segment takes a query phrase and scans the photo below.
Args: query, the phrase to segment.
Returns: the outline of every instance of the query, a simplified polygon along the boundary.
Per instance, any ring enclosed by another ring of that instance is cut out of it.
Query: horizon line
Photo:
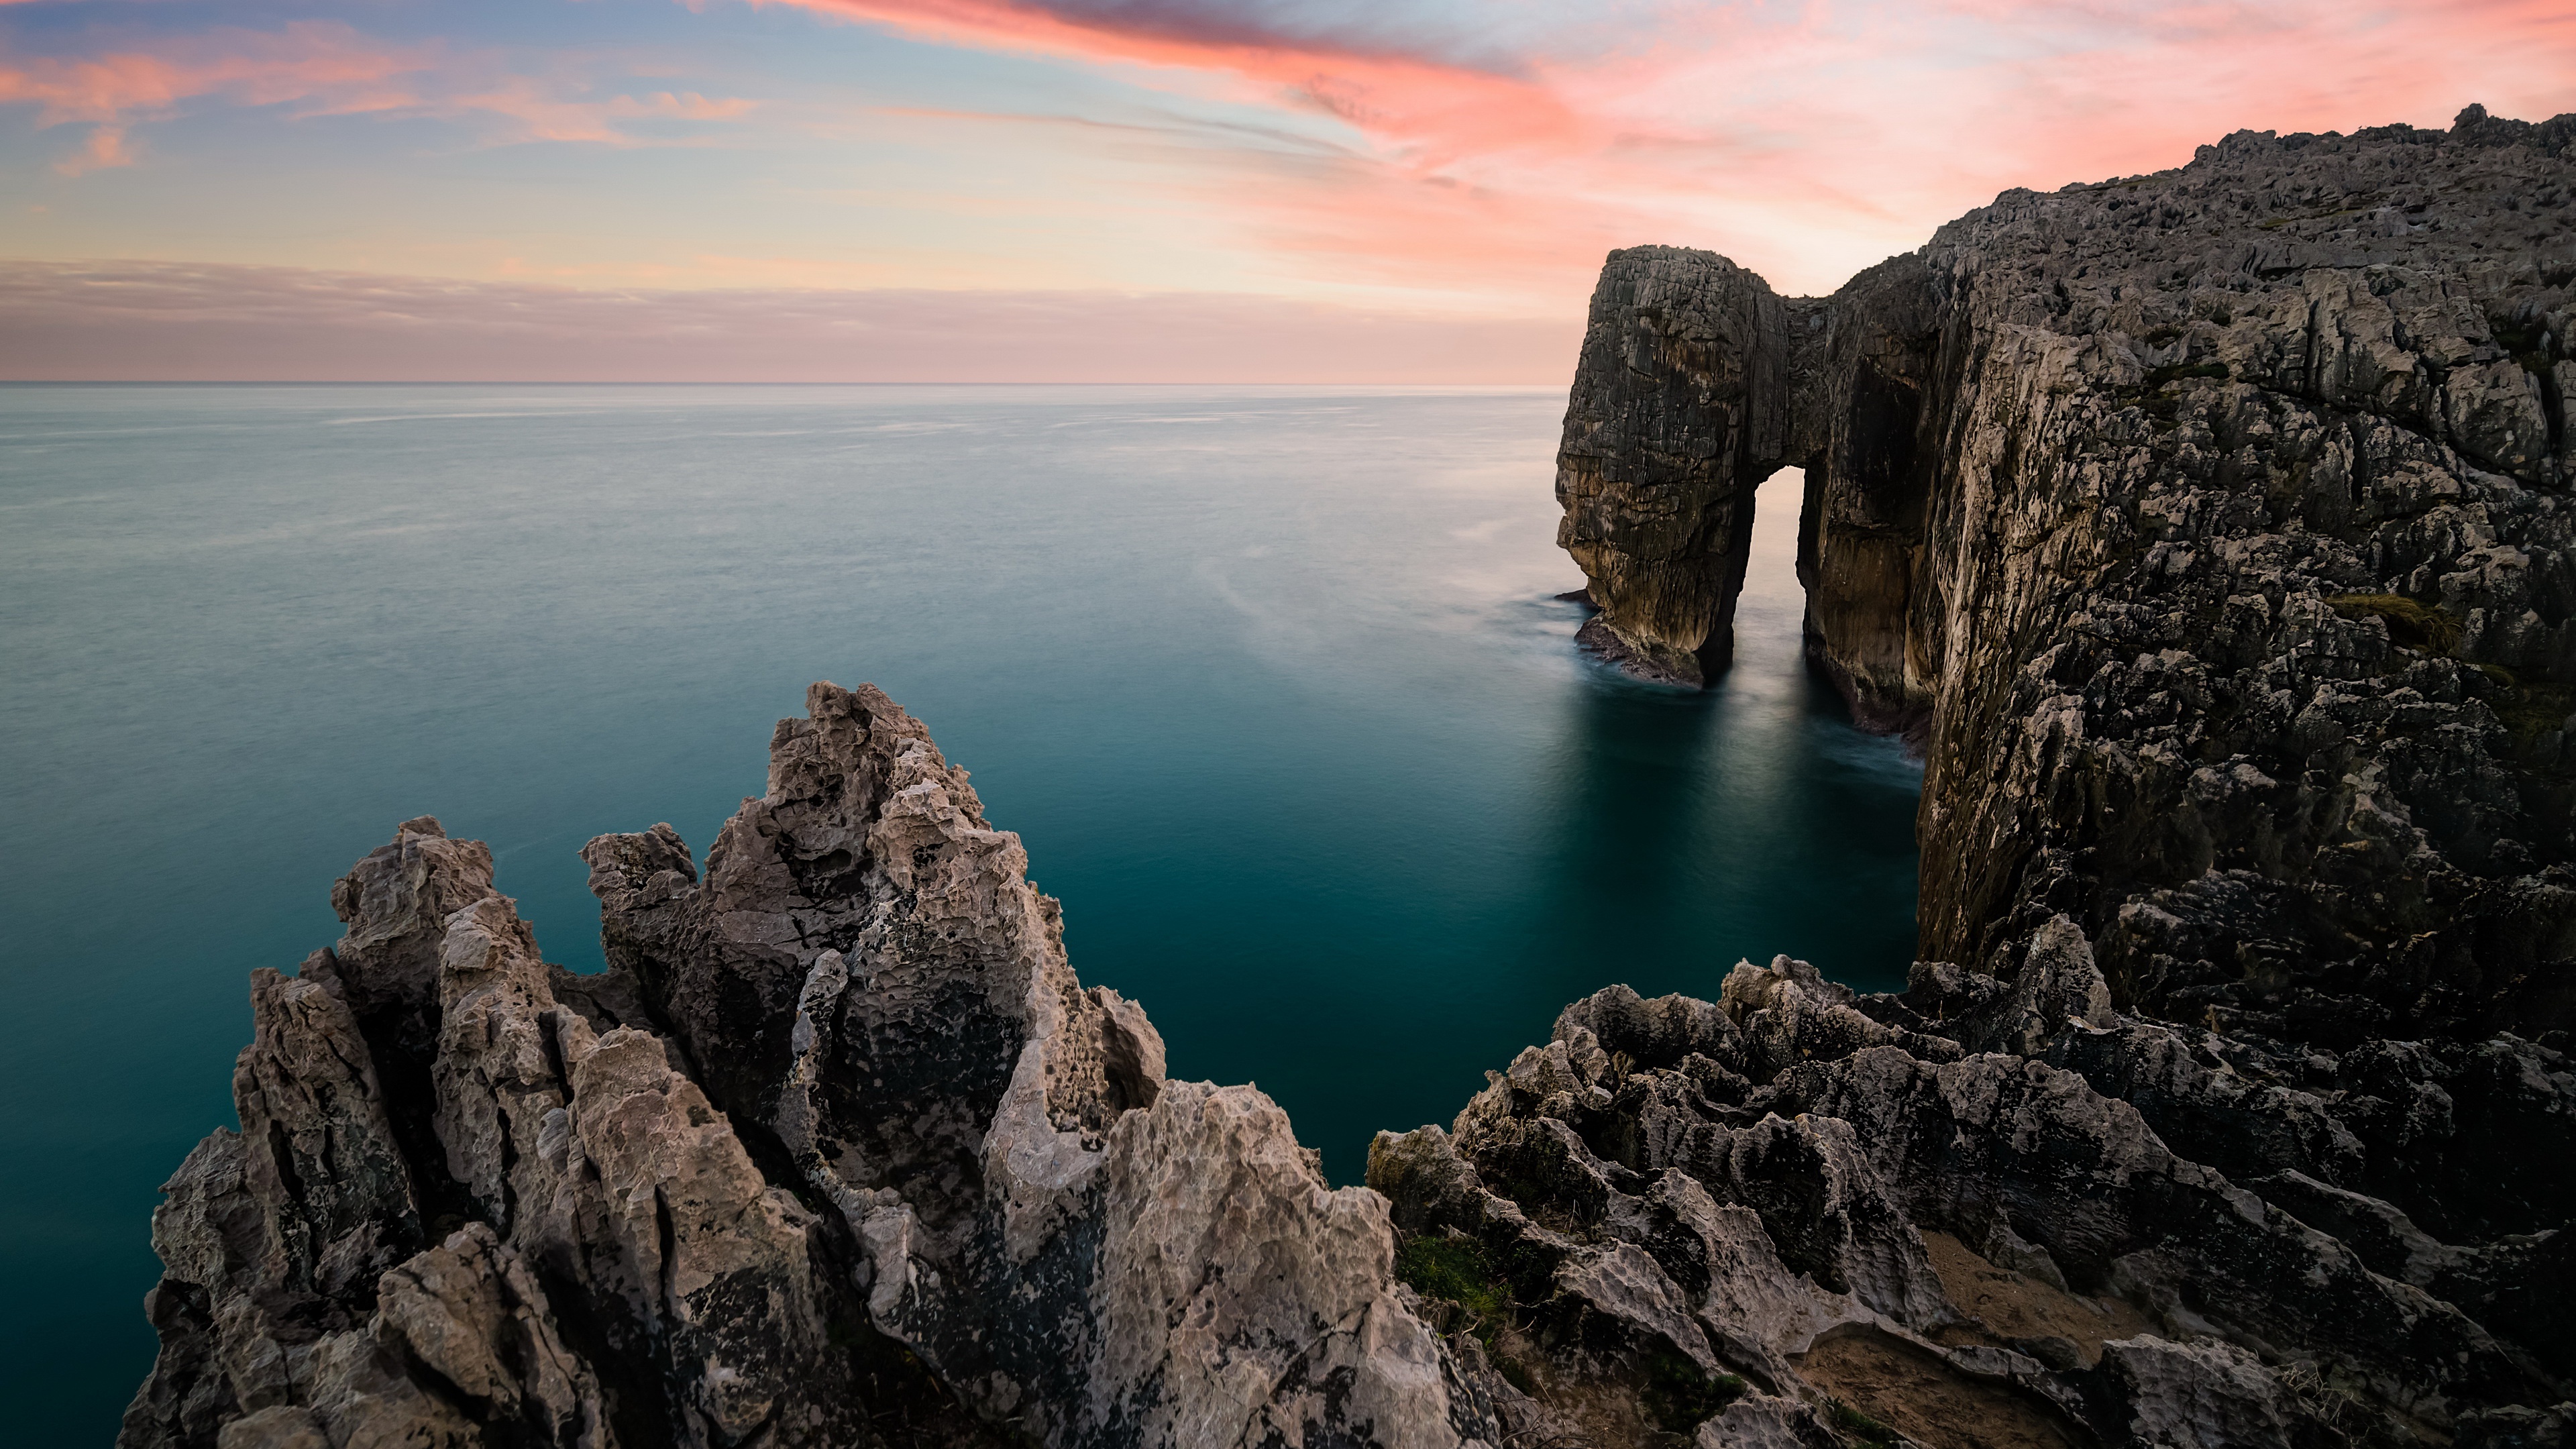
[[[1209,381],[1194,379],[1142,380],[960,380],[942,379],[857,381],[832,379],[658,379],[654,380],[466,378],[414,379],[42,379],[0,378],[0,387],[389,387],[414,386],[617,387],[1032,387],[1098,388],[1151,386],[1252,387],[1341,387],[1517,390],[1569,386],[1558,382],[1379,382],[1340,380]]]

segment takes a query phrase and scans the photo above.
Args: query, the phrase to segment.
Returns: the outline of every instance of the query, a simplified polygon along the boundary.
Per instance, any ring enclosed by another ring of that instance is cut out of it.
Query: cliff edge
[[[2094,941],[2117,997],[2160,1015],[2343,1049],[2372,1037],[2563,1031],[2576,1008],[2576,433],[2576,114],[2535,126],[2470,108],[2449,133],[2394,126],[2341,137],[2236,133],[2177,170],[2045,194],[2012,191],[1824,299],[1779,300],[1759,278],[1710,254],[1651,246],[1612,254],[1597,290],[1559,454],[1560,540],[1590,580],[1589,641],[1652,676],[1697,684],[1722,666],[1756,483],[1778,467],[1804,468],[1800,547],[1810,649],[1865,723],[1911,732],[1925,751],[1921,956],[2008,975],[2034,929],[2064,912]]]

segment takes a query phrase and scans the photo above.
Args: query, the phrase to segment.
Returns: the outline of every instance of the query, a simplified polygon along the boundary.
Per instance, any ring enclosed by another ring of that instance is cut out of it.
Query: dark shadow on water
[[[1561,801],[1554,814],[1553,893],[1561,930],[1615,952],[1670,952],[1688,947],[1685,904],[1701,887],[1690,869],[1701,824],[1701,795],[1720,737],[1723,701],[1717,693],[1629,682],[1600,667],[1579,686],[1561,746]]]
[[[1527,951],[1534,985],[1566,1002],[1618,981],[1651,996],[1674,990],[1712,998],[1734,961],[1792,954],[1863,990],[1899,988],[1912,957],[1917,858],[1912,835],[1921,775],[1896,741],[1858,731],[1830,683],[1776,637],[1752,640],[1719,686],[1702,693],[1641,684],[1604,666],[1586,671],[1564,713],[1542,870]]]

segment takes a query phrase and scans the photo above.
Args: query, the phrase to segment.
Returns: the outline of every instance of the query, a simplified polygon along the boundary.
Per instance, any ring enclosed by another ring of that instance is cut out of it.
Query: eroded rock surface
[[[1955,968],[1922,967],[1906,994],[1858,998],[1797,961],[1737,966],[1717,1003],[1608,989],[1565,1010],[1547,1047],[1526,1050],[1445,1129],[1380,1134],[1368,1177],[1392,1201],[1409,1260],[1445,1328],[1483,1343],[1511,1388],[1494,1395],[1506,1432],[1545,1442],[1652,1444],[1695,1429],[1702,1444],[1915,1442],[1930,1446],[2544,1443],[2511,1426],[2563,1414],[2572,1369],[2564,1323],[2498,1297],[2446,1255],[2503,1252],[2528,1265],[2563,1229],[2462,1250],[2432,1242],[2386,1201],[2302,1179],[2305,1201],[2183,1156],[2134,1105],[2097,1089],[2073,1063],[2201,1048],[2193,1034],[2117,1014],[2083,937],[2054,921],[2044,982],[1962,995]],[[2259,1121],[2290,1107],[2331,1122],[2358,1103],[2342,1094],[2246,1104],[2202,1083],[2202,1111]],[[2563,1058],[2528,1047],[2543,1090],[2576,1101]],[[2367,1179],[2371,1149],[2356,1143],[2344,1175]],[[1624,1426],[1604,1419],[1603,1401],[1643,1406]],[[2576,1149],[2563,1125],[2534,1152]]]
[[[2576,1078],[2556,1050],[2518,1038],[2321,1053],[2123,1014],[2082,930],[2061,914],[2036,933],[2011,979],[1926,963],[1903,995],[1858,997],[1798,961],[1737,967],[1716,1003],[1608,989],[1572,1007],[1452,1124],[1378,1139],[1365,1188],[1330,1190],[1279,1109],[1254,1089],[1164,1080],[1161,1041],[1137,1006],[1072,976],[1055,907],[918,724],[875,690],[819,686],[773,741],[770,789],[729,823],[701,871],[667,826],[588,845],[614,966],[585,979],[545,964],[478,847],[413,820],[336,890],[350,933],[293,979],[259,971],[235,1089],[244,1130],[211,1135],[173,1177],[153,1231],[166,1271],[148,1304],[163,1347],[123,1435],[131,1446],[574,1445],[1754,1445],[2547,1444],[2567,1423],[2570,1276],[2556,1175],[2576,1149]]]
[[[1587,644],[1653,679],[1702,683],[1720,665],[1756,482],[1781,466],[1805,469],[1800,555],[1810,652],[1869,725],[1904,731],[1925,750],[1921,964],[1906,994],[1858,1002],[1793,967],[1739,973],[1720,1004],[1586,1002],[1444,1133],[1382,1140],[1373,1174],[1425,1242],[1468,1243],[1526,1304],[1703,1303],[1696,1332],[1756,1392],[1795,1400],[1836,1393],[1928,1443],[1966,1411],[1935,1361],[2040,1393],[2064,1418],[2003,1437],[2161,1443],[2542,1442],[2564,1429],[2576,1116],[2567,1034],[2576,1012],[2576,547],[2576,115],[2533,126],[2467,110],[2447,133],[2394,126],[2347,136],[2233,135],[2174,172],[2002,197],[1823,299],[1785,299],[1722,257],[1659,246],[1612,253],[1596,293],[1560,456],[1561,541],[1589,579]],[[1527,1356],[1550,1364],[1579,1337],[1605,1383],[1703,1348],[1665,1312],[1635,1311],[1629,1338],[1538,1333]],[[1798,1293],[1709,1231],[1678,1235],[1654,1214],[1700,1192],[1751,1213]],[[1756,1300],[1775,1323],[1768,1348],[1736,1342]]]
[[[588,845],[613,969],[584,979],[550,966],[492,878],[489,852],[415,819],[333,891],[348,934],[291,980],[263,970],[253,981],[255,1036],[235,1076],[242,1131],[211,1135],[174,1176],[154,1228],[166,1275],[148,1305],[163,1349],[125,1424],[126,1445],[686,1446],[919,1444],[1453,1446],[1495,1442],[1491,1407],[1393,1279],[1394,1233],[1381,1196],[1328,1188],[1278,1108],[1254,1089],[1165,1082],[1161,1040],[1136,1005],[1078,982],[1064,959],[1057,905],[1028,886],[1018,838],[989,828],[972,789],[916,722],[875,689],[819,686],[773,741],[770,788],[726,826],[701,871],[668,826]]]
[[[2393,126],[2342,137],[2237,133],[2177,170],[2048,193],[2011,192],[1825,299],[1785,300],[1723,258],[1665,247],[1615,252],[1597,291],[1560,457],[1561,539],[1588,576],[1604,647],[1669,679],[1722,656],[1754,481],[1781,465],[1806,469],[1801,556],[1811,650],[1867,721],[1912,732],[1926,751],[1922,956],[2008,976],[2040,925],[2062,911],[2094,942],[2121,1003],[2342,1052],[2372,1038],[2564,1031],[2576,1011],[2576,451],[2567,413],[2576,357],[2576,115],[2533,127],[2469,109],[2448,133]]]

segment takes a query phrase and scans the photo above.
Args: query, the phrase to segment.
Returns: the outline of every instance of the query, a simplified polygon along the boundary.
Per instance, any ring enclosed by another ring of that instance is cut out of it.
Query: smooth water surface
[[[333,941],[330,882],[413,814],[484,840],[551,959],[597,969],[597,917],[575,849],[592,834],[671,821],[700,853],[741,797],[763,789],[766,740],[812,680],[874,681],[926,722],[1064,905],[1075,968],[1147,1004],[1179,1076],[1256,1082],[1285,1105],[1336,1181],[1356,1181],[1373,1131],[1445,1120],[1568,1002],[1610,982],[1711,996],[1734,961],[1788,951],[1869,989],[1899,983],[1913,943],[1916,773],[1893,743],[1857,734],[1798,657],[1794,472],[1764,487],[1733,675],[1706,695],[1634,684],[1574,651],[1579,575],[1552,543],[1559,392],[1312,389],[455,387],[0,388],[0,897],[9,1027],[0,1067],[0,1395],[26,1444],[103,1444],[150,1360],[148,1219],[159,1185],[203,1132],[230,1121],[229,1062],[249,1036],[244,975]]]

